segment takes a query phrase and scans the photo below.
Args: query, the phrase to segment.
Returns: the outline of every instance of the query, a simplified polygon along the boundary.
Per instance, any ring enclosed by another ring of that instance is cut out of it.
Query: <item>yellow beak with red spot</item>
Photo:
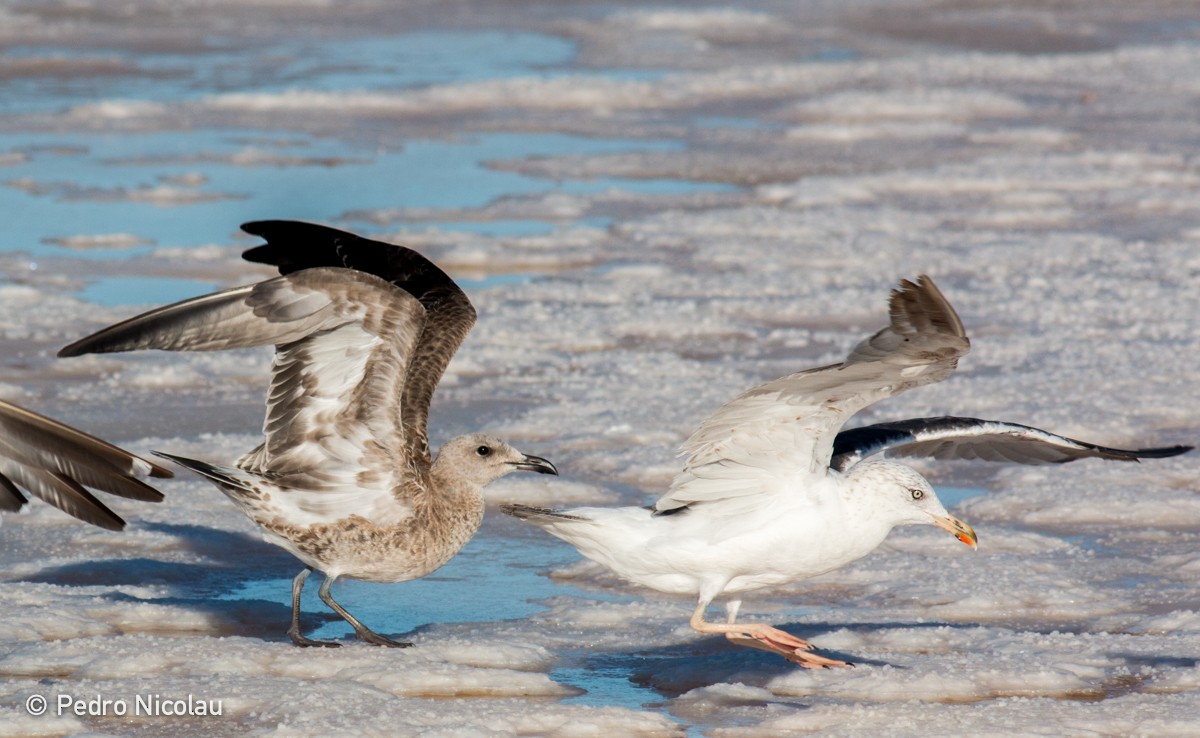
[[[969,546],[974,550],[977,549],[977,535],[971,526],[951,515],[941,516],[933,515],[933,524],[940,528],[944,529],[963,543]]]

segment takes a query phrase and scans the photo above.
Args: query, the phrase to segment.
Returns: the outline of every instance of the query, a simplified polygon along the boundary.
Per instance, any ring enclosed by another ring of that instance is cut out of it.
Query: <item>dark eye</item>
[[[921,500],[924,496],[924,491],[919,489],[910,489],[910,493],[913,500]]]
[[[485,446],[481,446],[476,449],[476,453],[481,457],[486,457],[490,455],[492,451],[491,447]]]

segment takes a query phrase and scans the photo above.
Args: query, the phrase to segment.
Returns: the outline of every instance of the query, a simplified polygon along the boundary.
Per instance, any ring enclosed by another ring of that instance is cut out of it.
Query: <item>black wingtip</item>
[[[243,232],[262,238],[268,242],[249,249],[242,253],[242,258],[247,261],[275,266],[284,274],[306,268],[325,266],[344,266],[335,246],[339,241],[360,239],[354,234],[316,223],[288,220],[261,220],[243,223],[240,227]]]
[[[276,221],[262,220],[264,221],[250,221],[240,225],[240,229],[247,234],[261,236],[265,227]]]
[[[115,514],[110,513],[111,517],[104,515],[85,516],[81,515],[73,515],[81,520],[97,527],[116,532],[124,531],[127,523],[120,517]]]
[[[74,342],[60,349],[55,355],[59,358],[66,358],[79,356],[88,353],[86,346],[88,339],[85,338]]]
[[[264,220],[249,221],[240,225],[240,229],[247,234],[268,238],[274,233],[291,230],[302,229],[335,230],[322,225],[305,221],[272,219]]]
[[[920,274],[914,280],[902,279],[897,288],[893,289],[890,306],[893,315],[901,311],[901,305],[908,305],[907,310],[924,314],[942,331],[968,340],[964,325],[956,311],[931,277],[926,274]]]
[[[23,495],[15,484],[7,477],[0,473],[0,511],[7,512],[16,512],[20,510],[28,503],[28,499]]]
[[[1135,459],[1148,458],[1167,458],[1177,456],[1194,450],[1195,446],[1185,445],[1175,445],[1175,446],[1141,449],[1131,452]]]
[[[265,220],[250,221],[240,225],[240,229],[245,233],[269,240],[273,238],[283,238],[306,235],[310,236],[319,235],[325,238],[356,237],[355,234],[330,227],[322,224],[305,221],[271,219]]]

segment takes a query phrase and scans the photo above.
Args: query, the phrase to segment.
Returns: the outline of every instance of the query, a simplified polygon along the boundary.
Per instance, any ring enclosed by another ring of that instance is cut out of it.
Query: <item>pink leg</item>
[[[691,618],[690,625],[696,631],[704,633],[721,633],[734,643],[778,654],[804,668],[830,668],[840,666],[851,666],[847,662],[827,658],[807,652],[813,649],[813,645],[784,631],[763,623],[745,624],[734,623],[738,606],[730,604],[729,613],[729,623],[712,623],[704,620],[704,614],[708,603],[701,600]]]

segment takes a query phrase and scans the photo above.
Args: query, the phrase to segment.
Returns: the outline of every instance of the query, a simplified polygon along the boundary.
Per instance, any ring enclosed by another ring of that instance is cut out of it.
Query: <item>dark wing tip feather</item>
[[[1196,447],[1188,445],[1177,445],[1173,446],[1139,449],[1127,452],[1122,452],[1122,455],[1112,457],[1120,459],[1136,461],[1143,458],[1168,458],[1180,455],[1192,451]],[[1111,451],[1109,448],[1104,451]]]
[[[79,356],[90,353],[89,345],[93,336],[89,336],[66,345],[56,353],[56,358],[67,358]]]
[[[1065,463],[1086,458],[1136,462],[1143,458],[1167,458],[1189,452],[1194,447],[1181,445],[1130,450],[1103,446],[1062,436],[1030,426],[1015,423],[966,417],[940,416],[881,423],[842,431],[835,437],[831,468],[843,471],[864,458],[883,451],[890,451],[895,455],[1021,463],[1026,464]]]
[[[889,303],[889,312],[893,323],[908,324],[912,322],[917,329],[924,325],[932,326],[937,332],[949,334],[966,339],[965,327],[954,308],[944,296],[931,277],[922,273],[914,280],[902,279],[897,287],[893,289]]]
[[[102,475],[95,478],[88,478],[79,480],[96,489],[125,498],[141,501],[157,503],[164,499],[163,493],[138,479],[122,475]]]
[[[11,512],[17,512],[27,504],[28,500],[20,491],[16,485],[6,476],[0,474],[0,511]]]
[[[77,519],[104,529],[115,531],[122,531],[126,524],[124,520],[106,506],[87,490],[69,477],[55,472],[42,472],[30,477],[29,491],[41,499]]]
[[[244,232],[264,238],[268,242],[245,251],[242,255],[245,260],[277,267],[282,276],[302,269],[318,267],[346,267],[335,246],[339,241],[357,239],[357,235],[326,226],[299,221],[264,220],[245,223],[240,226]]]
[[[0,433],[5,434],[10,462],[15,465],[13,481],[0,478],[0,487],[15,482],[28,487],[30,480],[58,490],[55,494],[78,498],[77,493],[60,489],[65,482],[55,482],[44,475],[54,475],[77,485],[81,485],[129,499],[151,502],[161,502],[163,494],[138,478],[144,475],[161,478],[174,476],[171,471],[97,437],[48,417],[11,403],[0,401]]]
[[[263,238],[268,242],[243,252],[243,258],[249,261],[276,266],[282,274],[315,267],[342,267],[373,274],[407,291],[429,308],[430,302],[445,299],[447,293],[468,304],[466,297],[448,275],[422,254],[405,246],[369,239],[327,226],[299,221],[268,220],[245,223],[241,227],[243,231]]]

